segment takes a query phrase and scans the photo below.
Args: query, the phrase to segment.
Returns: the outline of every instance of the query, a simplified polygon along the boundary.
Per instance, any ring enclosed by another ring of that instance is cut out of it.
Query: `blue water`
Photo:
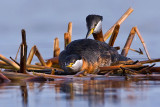
[[[158,0],[151,1],[141,0],[87,0],[81,0],[77,1],[73,0],[66,1],[66,0],[12,0],[0,0],[0,53],[8,58],[11,57],[10,56],[14,58],[21,42],[21,29],[25,29],[27,35],[28,53],[32,46],[35,45],[37,46],[44,59],[52,58],[53,54],[53,41],[56,36],[60,39],[60,47],[62,51],[64,46],[63,42],[63,38],[64,34],[67,30],[68,22],[72,21],[73,25],[73,33],[72,40],[84,38],[87,32],[86,27],[85,17],[89,14],[98,14],[103,16],[103,32],[105,33],[121,16],[129,7],[132,7],[134,10],[132,14],[122,23],[118,37],[116,41],[115,46],[121,46],[121,50],[122,49],[128,36],[130,31],[133,26],[137,26],[144,39],[151,57],[152,58],[160,58],[159,42],[160,38],[160,32],[159,28],[160,24],[160,5],[159,7],[160,1]],[[109,87],[98,90],[97,95],[94,88],[100,86],[96,86],[90,90],[93,94],[93,96],[91,92],[91,96],[80,91],[76,91],[84,84],[77,82],[71,84],[78,84],[73,86],[76,87],[73,92],[75,98],[71,98],[70,93],[62,92],[56,92],[55,84],[45,83],[44,84],[41,89],[37,88],[41,84],[37,83],[30,87],[29,83],[25,84],[24,85],[28,91],[28,103],[29,107],[43,107],[46,105],[49,107],[57,105],[58,106],[65,106],[69,107],[80,106],[92,107],[97,106],[111,106],[115,107],[140,106],[144,106],[149,107],[153,105],[158,106],[159,102],[158,97],[158,93],[160,93],[159,81],[157,82],[152,81],[151,83],[158,83],[158,85],[135,85],[135,81],[128,84],[132,88],[126,88],[125,83],[121,82],[122,87],[113,88],[108,93]],[[13,106],[16,107],[22,107],[22,100],[20,87],[22,84],[9,83],[11,84],[5,84],[5,87],[1,83],[0,94],[0,106],[7,107]],[[144,50],[137,36],[136,36],[131,47],[135,49],[141,48],[144,52]],[[130,51],[128,56],[132,58],[147,58],[145,54],[142,56],[137,54]],[[34,62],[38,61],[36,57],[34,57]],[[70,84],[66,83],[66,85],[70,85]]]
[[[159,107],[160,102],[159,101],[159,96],[160,92],[159,90],[160,86],[160,82],[158,81],[149,80],[139,81],[125,81],[120,79],[117,79],[113,80],[86,80],[62,81],[64,80],[58,81],[42,83],[22,82],[15,83],[1,84],[0,89],[0,106],[7,107],[41,107],[47,106],[48,107],[55,107],[53,106],[60,107],[83,107],[81,106],[88,107],[109,107],[107,106],[116,107],[143,107],[141,106],[149,107],[153,106],[155,107]]]

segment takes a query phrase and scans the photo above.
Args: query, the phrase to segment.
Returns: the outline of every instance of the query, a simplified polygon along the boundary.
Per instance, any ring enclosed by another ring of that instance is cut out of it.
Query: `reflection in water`
[[[60,106],[66,107],[64,106],[71,107],[79,107],[83,106],[88,107],[98,107],[115,106],[119,107],[120,106],[126,107],[131,105],[132,103],[136,106],[141,106],[143,105],[150,106],[149,100],[155,98],[154,102],[159,102],[157,98],[159,98],[160,97],[155,95],[160,94],[159,90],[160,86],[160,82],[159,81],[143,80],[138,80],[136,79],[131,81],[126,81],[122,79],[110,79],[106,80],[101,79],[97,80],[58,80],[44,83],[24,82],[17,82],[5,84],[1,84],[0,87],[0,107],[2,103],[5,107],[9,107],[11,106],[16,107],[21,105],[24,107],[36,107],[34,106],[43,107],[45,106],[50,107],[56,106],[62,107]],[[6,102],[10,101],[14,104],[9,104]],[[155,103],[151,105],[155,105],[158,103]]]
[[[20,86],[22,98],[22,103],[24,107],[27,107],[28,101],[28,93],[26,84],[25,82],[24,86]]]
[[[130,86],[130,81],[122,81],[104,80],[85,80],[83,81],[65,82],[60,83],[58,86],[58,87],[62,93],[63,92],[66,93],[65,99],[71,101],[77,100],[80,101],[88,101],[88,105],[92,107],[95,106],[99,106],[106,105],[104,104],[108,102],[115,103],[120,103],[120,98],[119,89],[125,87],[125,88],[129,88]]]

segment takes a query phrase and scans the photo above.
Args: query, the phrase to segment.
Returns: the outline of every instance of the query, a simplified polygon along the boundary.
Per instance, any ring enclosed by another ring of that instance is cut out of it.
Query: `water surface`
[[[160,81],[154,80],[148,80],[144,78],[131,80],[125,80],[124,77],[109,77],[111,78],[92,80],[83,79],[73,80],[59,80],[48,82],[43,83],[29,82],[14,82],[1,84],[0,89],[0,106],[7,107],[42,107],[46,106],[49,107],[55,107],[53,106],[60,107],[83,107],[81,106],[88,107],[106,107],[110,106],[115,107],[129,107],[127,106],[136,107],[141,107],[143,106],[148,107],[155,106],[153,107],[158,107],[160,103],[159,101],[160,87]]]

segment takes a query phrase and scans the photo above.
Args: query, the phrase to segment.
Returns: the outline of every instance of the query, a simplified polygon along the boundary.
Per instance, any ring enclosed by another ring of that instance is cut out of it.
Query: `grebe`
[[[99,72],[99,67],[108,66],[109,66],[113,63],[117,62],[118,61],[123,61],[130,60],[130,58],[125,57],[119,54],[118,53],[116,49],[110,46],[106,43],[104,42],[102,30],[102,16],[96,15],[88,15],[86,19],[88,31],[86,38],[90,35],[93,34],[95,40],[91,39],[81,39],[73,41],[69,44],[67,46],[60,54],[59,57],[59,63],[61,68],[67,73],[77,73],[83,71],[81,72],[92,73],[96,73],[98,70]]]

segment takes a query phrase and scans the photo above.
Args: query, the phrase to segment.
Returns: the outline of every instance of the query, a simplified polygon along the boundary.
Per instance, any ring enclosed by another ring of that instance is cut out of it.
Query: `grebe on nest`
[[[102,16],[96,15],[88,15],[86,19],[88,31],[86,37],[86,38],[90,35],[93,34],[95,40],[92,39],[81,39],[73,41],[69,44],[67,46],[60,54],[59,57],[59,63],[61,68],[67,73],[76,73],[82,71],[86,72],[87,73],[97,73],[95,72],[99,71],[99,67],[108,66],[109,66],[113,63],[117,62],[118,61],[123,61],[130,60],[130,59],[119,54],[118,53],[116,49],[110,46],[106,43],[104,42],[102,30]]]

